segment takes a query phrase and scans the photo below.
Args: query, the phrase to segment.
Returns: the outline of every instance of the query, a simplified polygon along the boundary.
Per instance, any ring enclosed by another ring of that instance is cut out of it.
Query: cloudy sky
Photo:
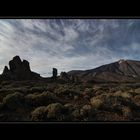
[[[31,19],[0,19],[0,74],[6,64],[7,66],[9,61],[16,55],[20,55],[21,59],[25,59],[29,61],[31,66],[32,70],[39,73],[43,76],[50,76],[53,67],[57,67],[59,72],[63,71],[91,69],[101,65],[113,62],[123,58],[126,59],[131,59],[140,60],[140,19],[90,19]]]

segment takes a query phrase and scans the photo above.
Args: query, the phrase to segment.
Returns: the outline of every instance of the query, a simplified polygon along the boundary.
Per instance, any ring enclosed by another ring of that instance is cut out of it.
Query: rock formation
[[[7,66],[5,66],[3,71],[3,75],[10,73],[10,72]]]
[[[65,81],[68,82],[78,82],[78,77],[67,73],[65,72],[61,72],[60,77],[60,79]]]
[[[53,68],[53,74],[52,78],[55,79],[57,78],[57,69],[55,68]]]
[[[65,81],[69,81],[70,80],[69,77],[66,72],[61,72],[60,75],[60,79],[61,79]]]
[[[0,79],[5,80],[32,80],[41,78],[39,74],[36,73],[31,71],[29,62],[25,60],[21,61],[20,57],[19,56],[15,56],[10,62],[9,60],[9,68],[10,68],[9,70],[7,66],[6,65],[0,78]]]

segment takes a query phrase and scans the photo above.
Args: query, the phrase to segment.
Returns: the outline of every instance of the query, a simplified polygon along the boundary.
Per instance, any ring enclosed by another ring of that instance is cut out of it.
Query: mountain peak
[[[79,76],[77,77],[82,81],[93,81],[108,82],[133,82],[140,81],[140,61],[132,60],[121,59],[116,62],[111,63],[109,64],[103,65],[99,67],[93,69],[82,71],[78,71],[71,73],[69,72],[67,73],[75,76]]]
[[[126,62],[128,60],[122,59],[121,59],[117,62],[120,64]]]

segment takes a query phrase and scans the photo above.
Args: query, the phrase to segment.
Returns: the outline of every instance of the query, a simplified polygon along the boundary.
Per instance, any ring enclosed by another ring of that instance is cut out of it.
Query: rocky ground
[[[7,121],[66,121],[140,121],[140,83],[126,84],[125,83],[121,84],[111,84],[76,83],[63,83],[55,81],[51,82],[41,81],[35,82],[37,81],[2,81],[0,84],[0,122]]]

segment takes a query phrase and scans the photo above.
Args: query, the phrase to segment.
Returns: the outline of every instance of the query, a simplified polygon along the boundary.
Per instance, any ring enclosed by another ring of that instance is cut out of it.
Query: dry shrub
[[[71,114],[74,121],[75,121],[79,120],[79,122],[82,118],[81,114],[80,109],[76,109],[71,113],[73,114]]]
[[[54,91],[58,93],[55,93],[61,98],[63,98],[73,100],[76,96],[77,100],[80,96],[80,93],[77,92],[73,90],[69,89],[65,88],[67,89],[63,89],[59,90],[58,89]]]
[[[138,89],[135,89],[135,93],[136,93],[140,94],[140,88],[136,88]]]
[[[118,96],[125,98],[132,98],[132,97],[131,93],[127,92],[123,92],[119,90],[119,91],[116,92],[111,95],[113,95],[117,97]]]
[[[102,89],[103,88],[99,85],[94,85],[93,88],[94,92],[95,91]]]
[[[95,121],[93,120],[100,121],[129,121],[129,119],[125,117],[124,116],[114,112],[101,111],[95,114],[97,115],[92,119],[91,117],[90,121]]]
[[[51,103],[53,104],[49,104],[48,106],[42,106],[35,109],[31,114],[31,120],[34,121],[62,121],[66,119],[65,115],[68,115],[66,114],[65,113],[65,108],[62,104],[58,103]]]
[[[132,116],[132,112],[130,108],[125,106],[125,107],[122,108],[122,112],[123,116],[129,118],[130,120]]]
[[[51,103],[53,104],[49,104],[47,107],[47,111],[48,111],[47,117],[50,119],[52,119],[61,120],[59,121],[63,120],[63,116],[62,113],[63,115],[64,106],[62,104],[58,103]]]
[[[136,95],[133,99],[133,103],[135,103],[139,108],[140,106],[140,95]]]
[[[16,92],[12,94],[9,94],[5,97],[3,99],[3,104],[10,109],[14,110],[15,109],[20,108],[18,107],[23,107],[23,103],[24,99],[23,94],[19,93],[20,92]]]
[[[0,110],[3,108],[4,104],[0,102]]]
[[[33,87],[28,90],[28,92],[33,93],[37,92],[41,92],[45,91],[45,88],[42,86],[38,86],[40,87]]]
[[[88,116],[92,108],[91,105],[84,105],[80,110],[81,115],[86,116]]]
[[[103,108],[103,109],[109,111],[119,113],[121,113],[122,107],[126,106],[133,107],[134,105],[131,100],[130,98],[126,98],[126,95],[125,98],[121,96],[108,95],[108,97],[107,95],[104,101]]]
[[[64,107],[68,109],[70,111],[74,110],[74,108],[73,104],[69,103],[65,104]]]
[[[119,95],[121,94],[112,94],[108,93],[110,94],[106,94],[94,97],[90,99],[90,102],[93,108],[104,111],[112,112],[120,114],[122,113],[122,108],[126,106],[127,106],[132,109],[136,109],[136,106],[132,101],[130,97],[131,96],[127,96],[130,94]]]
[[[94,90],[91,88],[86,88],[83,93],[83,95],[86,95],[90,97],[94,96]]]
[[[97,109],[101,108],[103,104],[103,100],[102,99],[97,97],[94,97],[90,99],[90,102],[93,108]]]
[[[72,114],[72,120],[75,121],[88,121],[89,119],[89,118],[93,117],[94,111],[95,111],[92,107],[91,105],[84,105],[84,106],[80,108],[76,108],[73,112],[72,110],[71,116]]]
[[[42,106],[37,108],[32,112],[31,113],[31,120],[34,121],[47,121],[47,111],[48,113],[47,108],[46,106]]]
[[[58,100],[58,99],[53,93],[47,92],[42,92],[44,93],[39,93],[29,94],[26,96],[25,97],[25,101],[27,105],[30,105],[35,107],[40,106],[45,106],[53,102],[57,102]]]

